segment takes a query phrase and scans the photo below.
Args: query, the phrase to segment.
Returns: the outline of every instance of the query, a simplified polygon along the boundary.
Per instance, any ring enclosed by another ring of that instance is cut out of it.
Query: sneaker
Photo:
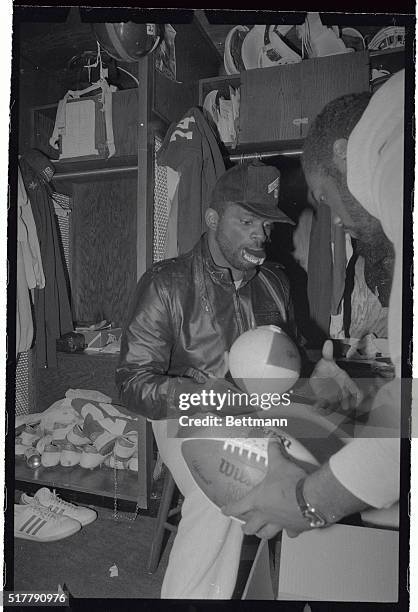
[[[90,441],[101,455],[106,455],[112,452],[118,437],[116,434],[111,433],[102,427],[102,426],[97,420],[93,418],[91,414],[87,414],[84,420],[83,430],[83,434],[88,437]]]
[[[60,464],[65,467],[71,467],[79,464],[81,456],[81,451],[72,444],[68,443],[62,447],[61,451],[60,460]]]
[[[37,491],[33,497],[23,493],[20,500],[21,504],[28,505],[35,507],[39,506],[48,510],[58,515],[58,516],[67,517],[78,522],[83,526],[90,524],[97,518],[97,513],[92,509],[76,505],[61,499],[54,491],[52,493],[46,486]]]
[[[78,424],[68,431],[67,436],[67,441],[77,446],[81,446],[86,444],[90,444],[90,439],[84,435],[82,430]]]
[[[38,428],[27,424],[21,435],[21,439],[23,444],[30,446],[35,444],[42,436],[42,435]]]
[[[41,462],[44,467],[53,467],[58,465],[60,461],[61,453],[61,449],[53,443],[46,445],[41,457]]]
[[[24,456],[27,449],[32,447],[23,443],[21,437],[22,436],[19,436],[15,438],[15,455],[18,456]]]
[[[132,457],[128,462],[128,469],[135,472],[138,472],[138,457]]]
[[[55,541],[72,535],[81,529],[81,523],[69,517],[60,515],[40,505],[22,505],[14,504],[14,537],[21,538],[41,542]]]
[[[114,453],[115,459],[122,460],[122,461],[130,459],[134,455],[137,446],[135,441],[134,441],[127,436],[120,436],[116,441],[114,448]]]
[[[52,443],[60,447],[62,447],[67,441],[67,437],[66,437],[69,430],[68,426],[63,425],[58,423],[56,423],[52,432]]]
[[[112,455],[106,457],[104,464],[108,467],[115,469],[127,469],[127,461],[121,460]]]
[[[52,435],[50,434],[46,434],[46,435],[40,438],[36,445],[36,448],[41,455],[44,451],[46,446],[52,443]]]
[[[80,459],[80,466],[89,469],[93,469],[100,465],[105,460],[105,456],[99,453],[99,451],[92,445],[87,445],[83,447],[82,452]]]
[[[135,431],[131,431],[124,434],[124,436],[130,440],[135,443],[136,447],[137,446],[138,440],[138,433]]]

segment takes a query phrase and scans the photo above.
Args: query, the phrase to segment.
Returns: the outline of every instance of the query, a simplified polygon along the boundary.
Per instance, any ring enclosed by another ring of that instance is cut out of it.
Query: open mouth
[[[242,252],[242,256],[244,260],[253,265],[260,265],[264,262],[265,258],[265,253],[263,249],[257,249],[243,248]]]

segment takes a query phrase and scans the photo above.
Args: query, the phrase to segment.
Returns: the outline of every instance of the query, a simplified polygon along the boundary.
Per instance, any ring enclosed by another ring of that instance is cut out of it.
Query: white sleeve
[[[347,489],[354,495],[368,504],[377,508],[389,507],[399,499],[400,445],[400,440],[395,438],[361,438],[353,441],[330,458],[330,468],[334,475],[341,483]]]
[[[400,422],[402,395],[401,379],[395,378],[380,388],[374,399],[372,408],[366,425],[359,424],[356,428],[354,439],[330,459],[330,469],[341,484],[357,497],[374,507],[381,508],[390,506],[399,499],[400,461]]]

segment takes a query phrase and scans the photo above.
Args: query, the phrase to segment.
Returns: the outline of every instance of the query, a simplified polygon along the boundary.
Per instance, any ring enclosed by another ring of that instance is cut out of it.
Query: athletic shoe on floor
[[[53,467],[58,465],[60,461],[61,453],[61,449],[53,443],[46,445],[44,450],[41,456],[41,462],[44,467]]]
[[[53,541],[65,538],[79,531],[82,528],[80,522],[69,517],[58,514],[40,505],[20,505],[14,504],[14,537],[21,538],[41,542],[46,542]]]
[[[79,464],[81,456],[81,451],[72,444],[68,443],[61,448],[60,464],[65,467],[71,467]]]
[[[23,444],[28,445],[33,445],[43,436],[38,428],[39,427],[34,427],[30,425],[27,425],[21,434],[21,439]]]
[[[133,456],[136,450],[137,446],[136,442],[126,436],[120,436],[116,441],[114,448],[114,455],[115,459],[124,461],[127,460]]]
[[[93,418],[91,414],[86,414],[83,426],[83,434],[88,437],[90,441],[101,455],[106,455],[112,452],[118,436],[106,430],[102,426],[97,420]]]
[[[33,498],[23,492],[20,500],[22,504],[34,507],[39,506],[48,509],[60,516],[67,517],[77,521],[83,526],[90,524],[97,518],[97,513],[92,509],[76,505],[61,499],[55,492],[51,492],[48,488],[44,487],[37,491]]]
[[[99,453],[99,451],[92,445],[87,445],[83,447],[82,452],[80,459],[80,466],[89,469],[93,469],[100,465],[105,460],[105,456]]]
[[[68,431],[67,436],[67,441],[77,446],[81,446],[86,444],[90,444],[90,439],[84,435],[82,430],[78,424]]]

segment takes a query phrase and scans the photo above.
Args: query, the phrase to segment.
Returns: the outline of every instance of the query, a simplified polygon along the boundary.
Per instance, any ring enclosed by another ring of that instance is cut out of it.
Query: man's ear
[[[346,175],[347,171],[346,169],[347,167],[346,163],[347,153],[347,139],[341,138],[335,141],[333,145],[333,161],[336,166],[340,172]]]
[[[208,228],[216,231],[219,220],[219,215],[217,211],[210,207],[206,210],[205,215],[205,221]]]

